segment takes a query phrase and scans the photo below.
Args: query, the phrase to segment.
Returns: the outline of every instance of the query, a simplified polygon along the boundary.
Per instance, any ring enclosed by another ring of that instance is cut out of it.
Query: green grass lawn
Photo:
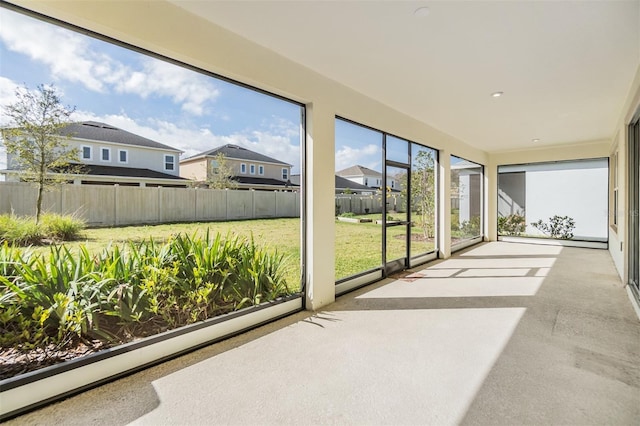
[[[211,233],[233,234],[249,238],[253,236],[254,240],[258,245],[269,248],[285,255],[286,259],[286,277],[289,288],[295,291],[300,290],[300,218],[288,218],[284,219],[272,219],[220,222],[194,223],[185,223],[139,226],[87,229],[83,233],[83,238],[77,241],[64,243],[73,250],[84,244],[90,252],[99,252],[110,244],[120,244],[128,240],[139,241],[151,238],[158,241],[162,241],[177,233],[184,233],[190,235],[197,233],[203,235],[209,229]],[[49,249],[45,247],[38,247],[34,250],[47,254]]]
[[[232,234],[254,238],[257,244],[276,250],[286,256],[286,278],[290,289],[299,291],[300,279],[300,218],[283,218],[222,222],[187,223],[88,229],[84,231],[82,239],[64,244],[74,251],[82,244],[91,252],[99,252],[110,244],[121,244],[128,240],[139,241],[150,238],[159,241],[165,240],[174,234],[183,233],[190,235],[195,233],[204,234],[208,228],[211,233]],[[335,262],[335,280],[340,279],[381,266],[382,226],[374,223],[348,223],[336,221]],[[388,259],[404,257],[405,247],[404,226],[388,228]],[[412,255],[423,253],[433,249],[433,243],[426,241],[412,243]],[[48,247],[36,247],[35,251],[47,253]],[[412,233],[421,234],[421,228],[413,227]],[[374,219],[381,217],[377,215],[365,215]]]

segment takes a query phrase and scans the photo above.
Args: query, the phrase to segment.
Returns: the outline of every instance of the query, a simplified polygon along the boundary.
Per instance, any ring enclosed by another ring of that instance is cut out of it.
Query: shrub
[[[54,241],[67,241],[79,238],[80,233],[85,227],[85,223],[80,219],[71,215],[60,215],[51,213],[47,213],[42,215],[40,223],[36,224],[35,219],[31,217],[20,217],[8,214],[0,215],[0,242],[4,241],[21,246],[34,245],[40,244],[46,239]]]
[[[148,334],[192,323],[289,294],[284,275],[285,257],[255,245],[253,240],[217,235],[212,238],[208,232],[204,238],[177,235],[161,245],[151,239],[140,242],[129,242],[123,247],[108,247],[99,255],[91,255],[83,245],[77,253],[71,253],[65,246],[52,246],[46,257],[4,244],[0,248],[1,273],[0,280],[0,345],[11,345],[27,349],[49,344],[61,347],[77,339],[100,339],[106,341],[128,341],[143,332]]]
[[[0,242],[8,241],[11,244],[23,245],[24,246],[39,243],[43,237],[41,227],[36,224],[34,219],[22,218],[13,215],[5,214],[0,216]]]
[[[462,236],[467,237],[473,236],[477,236],[481,234],[480,227],[481,229],[481,220],[480,216],[473,216],[469,221],[465,221],[460,224],[459,230]],[[453,225],[452,228],[453,231]]]
[[[51,213],[44,213],[41,217],[42,234],[48,238],[60,241],[69,241],[77,239],[86,226],[84,221],[74,215],[62,215]]]
[[[552,238],[567,239],[573,238],[573,231],[575,227],[574,219],[567,216],[562,216],[556,215],[548,219],[549,223],[539,220],[530,224]]]
[[[518,236],[525,232],[526,228],[526,218],[522,215],[517,214],[513,214],[508,216],[498,216],[498,233],[501,235],[505,235]]]

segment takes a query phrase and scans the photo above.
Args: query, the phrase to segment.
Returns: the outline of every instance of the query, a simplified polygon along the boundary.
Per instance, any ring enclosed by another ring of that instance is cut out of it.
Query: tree
[[[233,168],[228,163],[224,153],[218,153],[211,162],[211,173],[208,174],[208,177],[206,182],[210,189],[233,189],[237,187],[237,182],[234,178]]]
[[[435,235],[435,185],[435,174],[433,152],[425,150],[419,150],[412,163],[411,180],[411,197],[413,210],[420,216],[424,238],[433,238]]]
[[[61,130],[70,123],[70,116],[75,111],[75,107],[63,106],[59,96],[53,86],[47,86],[40,84],[35,91],[31,91],[25,86],[15,90],[16,102],[3,107],[3,112],[10,120],[9,127],[2,129],[2,137],[7,153],[13,157],[11,166],[15,166],[19,171],[21,180],[35,183],[38,191],[36,206],[36,223],[40,221],[43,192],[47,189],[66,180],[65,174],[77,172],[80,165],[74,167],[71,163],[78,162],[78,150],[71,148],[67,142],[71,135],[63,135]]]

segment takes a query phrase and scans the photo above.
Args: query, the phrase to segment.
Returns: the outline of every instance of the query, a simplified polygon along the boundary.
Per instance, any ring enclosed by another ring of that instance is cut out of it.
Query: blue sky
[[[13,102],[16,87],[25,85],[32,90],[39,84],[53,84],[62,96],[63,104],[77,107],[73,119],[101,121],[185,151],[184,157],[228,143],[240,145],[294,165],[293,173],[299,172],[300,156],[300,106],[178,66],[4,9],[0,7],[0,106]],[[5,168],[5,153],[0,151],[0,168]],[[7,125],[7,118],[0,115],[0,125]]]
[[[25,85],[32,90],[39,84],[53,84],[61,95],[64,104],[77,107],[73,119],[79,121],[90,120],[104,122],[184,151],[183,158],[230,142],[292,164],[294,173],[300,173],[300,107],[294,104],[108,43],[0,7],[0,106],[13,102],[16,87]],[[340,120],[336,120],[336,171],[358,164],[381,171],[382,135],[378,132]],[[0,169],[7,167],[5,154],[0,145]],[[0,114],[0,125],[7,125],[7,118]]]

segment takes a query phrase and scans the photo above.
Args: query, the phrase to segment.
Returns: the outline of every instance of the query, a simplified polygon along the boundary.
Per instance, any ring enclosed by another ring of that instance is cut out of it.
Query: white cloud
[[[361,165],[373,169],[378,169],[380,165],[380,158],[381,152],[379,147],[374,144],[369,144],[362,147],[356,148],[348,146],[343,146],[338,150],[336,151],[335,160],[335,169],[337,171],[356,165]]]
[[[19,85],[7,78],[0,76],[0,108],[11,103],[15,101],[15,92]],[[4,114],[0,112],[0,127],[8,125],[9,121],[8,117]]]
[[[207,102],[215,100],[219,93],[210,79],[189,70],[153,58],[141,56],[141,69],[134,69],[132,64],[124,64],[105,54],[93,51],[94,41],[86,36],[9,11],[0,9],[0,38],[9,50],[26,55],[33,60],[46,66],[54,79],[78,83],[95,92],[106,93],[110,90],[138,95],[144,98],[151,96],[165,96],[181,106],[184,111],[196,115],[202,115]]]

